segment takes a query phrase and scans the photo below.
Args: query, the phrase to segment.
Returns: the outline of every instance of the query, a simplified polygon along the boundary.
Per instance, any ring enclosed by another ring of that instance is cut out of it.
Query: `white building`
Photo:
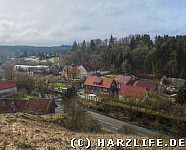
[[[66,78],[72,79],[77,78],[82,78],[87,77],[87,70],[81,65],[79,66],[72,65],[68,66],[65,66],[63,70],[63,72]]]
[[[36,66],[28,65],[15,65],[14,68],[14,70],[19,70],[17,71],[23,70],[21,71],[27,72],[31,74],[33,74],[34,70],[41,69],[45,69],[49,68],[49,66],[41,65],[34,65]]]

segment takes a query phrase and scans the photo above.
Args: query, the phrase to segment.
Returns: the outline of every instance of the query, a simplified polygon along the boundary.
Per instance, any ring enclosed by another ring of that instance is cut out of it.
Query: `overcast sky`
[[[19,45],[35,45],[50,46],[55,45],[70,44],[75,40],[79,42],[83,40],[88,40],[96,38],[100,38],[102,39],[109,38],[111,34],[116,37],[123,37],[132,34],[149,34],[153,36],[157,34],[167,34],[171,35],[180,34],[186,34],[186,0],[0,0],[0,44]]]

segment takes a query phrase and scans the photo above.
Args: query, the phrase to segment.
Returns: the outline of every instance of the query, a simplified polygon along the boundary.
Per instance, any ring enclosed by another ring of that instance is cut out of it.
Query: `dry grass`
[[[72,149],[70,145],[70,140],[73,138],[79,139],[80,138],[84,139],[87,137],[92,141],[92,145],[91,149],[101,149],[95,146],[98,138],[102,138],[106,139],[113,138],[111,139],[122,138],[127,138],[126,137],[125,135],[103,133],[99,134],[83,133],[76,133],[69,131],[61,126],[57,125],[56,123],[63,120],[64,116],[60,115],[38,116],[31,115],[27,114],[1,114],[0,117],[1,118],[0,123],[0,150],[59,150]],[[127,137],[128,138],[134,138],[136,137],[130,136]],[[86,148],[81,148],[84,149]]]

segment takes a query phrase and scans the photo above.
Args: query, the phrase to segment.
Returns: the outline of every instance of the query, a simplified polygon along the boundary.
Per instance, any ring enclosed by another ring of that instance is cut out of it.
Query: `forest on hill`
[[[76,64],[84,64],[91,66],[96,70],[104,70],[106,69],[116,73],[131,74],[142,76],[148,76],[158,78],[164,75],[175,77],[186,78],[186,36],[184,35],[171,36],[167,35],[161,36],[156,36],[154,40],[150,39],[150,35],[145,34],[143,35],[132,35],[122,38],[116,38],[112,36],[108,39],[103,40],[99,39],[95,39],[87,42],[85,40],[81,43],[74,42],[72,48],[68,62]]]
[[[50,47],[33,46],[12,46],[4,45],[0,45],[0,59],[12,57],[19,57],[20,55],[26,51],[28,55],[36,55],[40,53],[41,52],[50,52],[54,51],[55,52],[59,52],[71,49],[71,46],[69,45],[54,46]]]

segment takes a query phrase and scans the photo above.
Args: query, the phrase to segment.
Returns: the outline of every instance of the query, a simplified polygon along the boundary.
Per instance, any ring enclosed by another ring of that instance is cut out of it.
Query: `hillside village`
[[[186,149],[186,33],[186,8],[186,1],[166,0],[140,0],[136,1],[126,0],[115,1],[111,0],[100,1],[74,0],[67,1],[61,0],[42,0],[16,1],[0,0],[0,136],[0,150],[55,150],[86,149],[97,150],[106,149],[117,150],[128,149],[133,150],[154,149]]]
[[[44,114],[61,113],[63,113],[63,108],[61,99],[65,99],[71,95],[76,95],[76,99],[86,108],[96,110],[104,113],[111,117],[115,117],[123,121],[132,122],[137,125],[167,134],[185,136],[185,133],[181,132],[186,122],[185,117],[186,113],[185,106],[178,106],[177,96],[185,84],[185,79],[168,77],[164,75],[159,79],[142,78],[131,74],[116,74],[109,70],[95,70],[94,66],[86,64],[74,65],[76,64],[64,65],[64,60],[67,56],[66,52],[52,58],[47,58],[41,61],[35,56],[30,56],[16,59],[6,63],[2,67],[3,72],[0,84],[0,101],[1,105],[0,110],[1,113],[19,113]],[[183,124],[183,126],[176,124],[178,118]],[[164,119],[168,120],[166,124],[162,122]],[[176,112],[180,109],[182,109],[181,113]]]
[[[2,118],[8,118],[10,113],[11,118],[17,118],[17,114],[30,119],[36,117],[39,122],[43,121],[42,117],[47,117],[47,123],[55,124],[55,128],[60,125],[59,130],[64,130],[68,132],[84,134],[85,133],[96,134],[95,137],[103,134],[119,135],[125,135],[141,137],[161,137],[165,139],[172,137],[186,137],[185,127],[186,125],[186,92],[185,69],[178,70],[173,73],[165,68],[162,71],[161,68],[154,68],[153,64],[146,73],[147,65],[135,67],[134,62],[137,58],[127,51],[124,46],[122,54],[117,58],[113,52],[120,42],[114,43],[118,40],[111,36],[110,41],[106,43],[97,40],[93,40],[89,43],[82,42],[86,45],[74,43],[70,51],[63,51],[53,54],[42,52],[38,54],[26,54],[26,49],[23,56],[12,59],[5,62],[0,66],[0,112]],[[143,63],[143,60],[136,60],[136,63]],[[38,128],[42,132],[45,128]],[[92,48],[91,44],[96,46]],[[130,60],[132,56],[134,61]],[[11,143],[5,143],[6,146]],[[118,49],[118,54],[121,53]],[[35,122],[32,119],[31,123]],[[58,118],[56,121],[54,118]]]
[[[82,91],[77,93],[87,93],[93,94],[100,93],[104,93],[117,95],[121,98],[122,95],[125,96],[140,98],[147,98],[147,93],[150,92],[155,92],[153,91],[159,92],[162,96],[167,97],[170,101],[175,102],[175,98],[178,92],[179,88],[183,87],[185,83],[185,79],[175,78],[168,78],[164,76],[159,80],[141,79],[133,75],[114,75],[109,72],[111,71],[100,71],[102,72],[96,71],[96,72],[87,70],[90,68],[87,68],[82,65],[77,66],[75,65],[68,65],[63,68],[60,66],[59,62],[50,66],[42,65],[14,65],[13,70],[12,71],[29,74],[30,76],[37,75],[46,76],[52,74],[59,78],[62,77],[64,81],[69,81],[69,83],[73,81],[79,81],[80,85],[76,87],[80,91]],[[15,88],[7,92],[16,92],[16,85],[15,81],[11,80],[6,80],[1,82],[1,88],[5,87]],[[59,87],[57,91],[61,91],[63,87]],[[1,96],[6,93],[2,92]]]

